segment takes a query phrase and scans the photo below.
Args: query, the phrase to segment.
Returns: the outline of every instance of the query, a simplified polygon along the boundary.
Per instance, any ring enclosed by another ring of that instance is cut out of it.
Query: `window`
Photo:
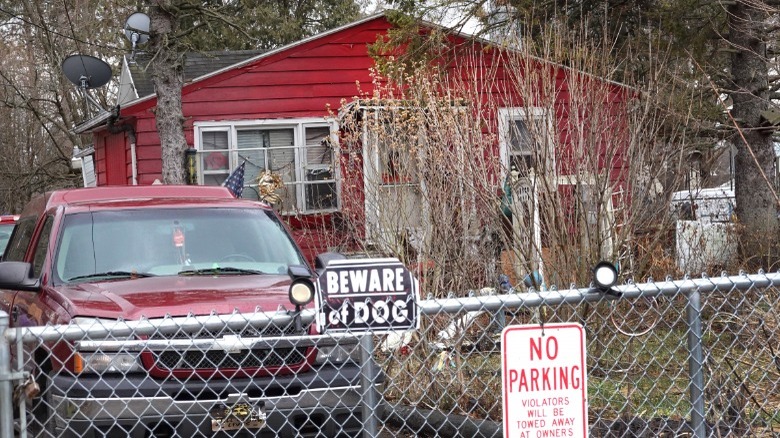
[[[554,175],[553,145],[552,126],[547,111],[541,108],[501,108],[499,112],[498,126],[499,130],[499,150],[501,162],[501,177],[504,184],[510,190],[512,203],[508,211],[511,212],[512,240],[525,243],[519,253],[523,273],[529,273],[536,269],[543,274],[543,265],[541,255],[542,248],[548,246],[547,227],[547,217],[540,210],[545,198],[544,188],[548,187],[543,181]]]
[[[241,275],[266,274],[286,274],[289,266],[306,263],[281,222],[272,214],[261,208],[210,208],[152,208],[108,210],[66,215],[63,221],[62,234],[54,263],[54,277],[61,282],[77,283],[115,277],[125,277],[129,273],[163,276],[176,276],[183,272],[202,270],[213,271],[220,268],[246,271]],[[225,275],[239,275],[234,270]]]
[[[265,122],[242,122],[211,124],[196,124],[196,148],[198,152],[198,183],[206,185],[221,185],[235,167],[246,161],[243,198],[258,199],[257,178],[263,171],[269,171],[279,176],[284,183],[284,189],[280,195],[282,199],[281,211],[287,213],[309,213],[336,210],[338,204],[334,158],[334,127],[322,119],[294,120],[280,124]]]
[[[15,226],[15,223],[0,223],[0,256],[3,252],[8,243],[11,235]]]
[[[407,243],[414,245],[424,240],[427,204],[422,195],[424,183],[417,161],[422,161],[425,154],[425,120],[418,111],[401,106],[367,106],[362,108],[359,118],[362,122],[364,155],[364,184],[366,188],[365,207],[368,226],[368,240],[372,243],[382,246],[387,250],[397,251]]]
[[[24,257],[33,235],[35,229],[36,221],[36,217],[29,217],[31,218],[22,219],[16,226],[12,235],[5,254],[4,261],[24,261]]]
[[[50,235],[53,223],[53,216],[47,216],[47,217],[38,239],[33,260],[33,277],[39,276],[42,272],[43,267],[48,251],[48,246],[50,239]]]
[[[515,176],[526,177],[533,173],[537,174],[544,173],[545,169],[553,169],[552,127],[546,110],[539,108],[501,108],[499,112],[499,137],[501,149],[501,158],[504,171],[515,172]]]

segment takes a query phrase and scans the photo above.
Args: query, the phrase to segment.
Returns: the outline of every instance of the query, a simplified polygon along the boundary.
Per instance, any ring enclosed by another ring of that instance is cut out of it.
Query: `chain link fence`
[[[8,328],[8,315],[0,316],[0,436],[142,437],[191,436],[486,436],[503,437],[501,334],[505,326],[575,321],[585,328],[589,433],[590,437],[725,436],[777,437],[780,433],[780,274],[759,274],[620,285],[615,296],[590,289],[508,291],[499,295],[492,289],[472,292],[466,297],[420,301],[421,330],[383,335],[315,335],[312,328],[314,313],[306,309],[299,315],[287,312],[174,317],[136,321],[77,319],[68,326]],[[558,427],[532,436],[578,436],[572,427]],[[520,429],[510,435],[525,436]]]

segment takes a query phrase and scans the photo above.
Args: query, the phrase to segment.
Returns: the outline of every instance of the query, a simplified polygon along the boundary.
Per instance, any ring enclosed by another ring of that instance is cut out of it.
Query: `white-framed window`
[[[280,176],[285,188],[280,193],[282,200],[279,210],[284,213],[312,213],[334,211],[338,208],[337,167],[335,163],[336,125],[323,119],[293,119],[289,120],[278,120],[207,122],[195,122],[195,147],[198,159],[198,183],[204,185],[221,185],[234,169],[246,161],[242,198],[258,199],[257,178],[260,173],[267,170]]]
[[[542,182],[555,177],[555,168],[552,118],[547,110],[537,107],[511,107],[499,109],[498,128],[501,179],[505,189],[510,191],[513,238],[530,243],[520,253],[520,264],[517,274],[522,276],[536,270],[544,276],[544,269],[541,255],[546,243],[543,234],[545,218],[540,211],[541,191],[548,185]]]
[[[423,228],[426,206],[422,195],[423,185],[417,163],[422,150],[420,142],[424,135],[419,135],[419,121],[414,112],[403,106],[366,106],[360,109],[363,126],[364,186],[366,190],[364,201],[368,228],[368,242],[384,246],[388,249],[400,247],[403,238],[422,243],[424,233]]]
[[[436,103],[441,111],[431,111],[427,106],[419,106],[410,101],[387,99],[355,100],[342,113],[342,124],[360,137],[358,142],[362,150],[365,225],[365,242],[388,251],[418,257],[428,249],[434,232],[431,216],[447,209],[467,211],[470,206],[468,196],[457,196],[458,208],[451,203],[431,202],[442,188],[442,174],[457,176],[464,174],[466,160],[453,157],[465,157],[466,151],[457,142],[459,128],[469,123],[471,114],[465,101],[443,101]],[[457,188],[465,184],[462,178],[449,178],[446,189],[453,193],[464,193]],[[467,224],[474,216],[462,213],[458,218]]]
[[[506,171],[513,172],[514,176],[522,178],[534,174],[554,171],[553,125],[548,110],[537,107],[525,108],[521,107],[499,108],[499,137],[500,155],[502,167],[502,178],[506,178]]]

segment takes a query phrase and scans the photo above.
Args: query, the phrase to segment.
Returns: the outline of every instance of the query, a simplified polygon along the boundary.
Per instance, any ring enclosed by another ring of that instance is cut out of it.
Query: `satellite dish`
[[[62,62],[62,68],[64,73],[69,80],[80,88],[84,94],[87,104],[87,109],[89,112],[89,103],[98,108],[101,113],[106,111],[100,104],[91,97],[87,91],[89,89],[102,87],[108,83],[112,76],[112,71],[110,66],[105,62],[92,56],[76,54],[68,57]]]
[[[137,44],[143,44],[147,42],[149,38],[150,26],[150,17],[144,13],[136,12],[127,18],[124,29],[125,36],[132,44],[134,49]]]
[[[74,84],[84,89],[98,88],[108,83],[112,76],[111,67],[105,62],[99,59],[89,55],[81,55],[78,54],[67,57],[62,63],[62,68],[67,78]]]

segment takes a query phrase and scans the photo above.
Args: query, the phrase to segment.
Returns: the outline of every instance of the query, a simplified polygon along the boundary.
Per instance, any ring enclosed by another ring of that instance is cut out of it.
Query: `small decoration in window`
[[[222,152],[211,152],[206,156],[205,161],[205,166],[207,170],[222,170],[227,169],[228,165],[228,158],[226,154]]]
[[[281,203],[281,196],[276,192],[284,187],[283,181],[280,175],[267,170],[260,173],[257,178],[259,200],[273,205]]]
[[[177,226],[175,226],[173,232],[173,243],[175,247],[183,247],[185,242],[185,238],[184,233],[181,227]]]

